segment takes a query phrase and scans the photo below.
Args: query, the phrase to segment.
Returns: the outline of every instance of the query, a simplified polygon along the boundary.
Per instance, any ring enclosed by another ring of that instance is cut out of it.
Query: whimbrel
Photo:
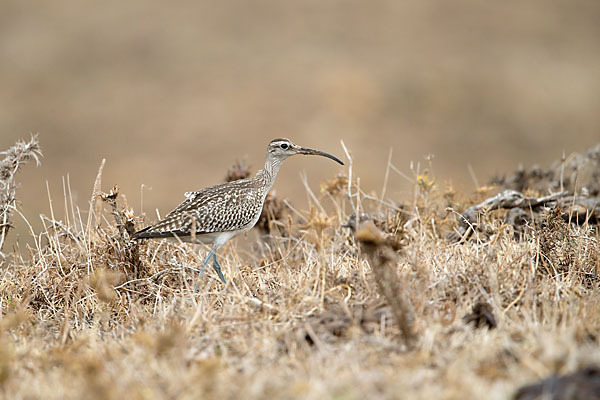
[[[254,177],[208,187],[198,191],[185,193],[186,199],[163,219],[135,233],[132,239],[176,238],[187,242],[212,244],[211,250],[203,261],[200,271],[200,277],[211,259],[213,267],[222,282],[226,282],[216,255],[217,250],[233,237],[252,228],[259,219],[265,199],[273,184],[282,162],[290,156],[298,154],[323,156],[332,159],[343,166],[343,162],[333,155],[317,150],[301,147],[286,139],[274,139],[268,145],[264,169],[258,171]]]

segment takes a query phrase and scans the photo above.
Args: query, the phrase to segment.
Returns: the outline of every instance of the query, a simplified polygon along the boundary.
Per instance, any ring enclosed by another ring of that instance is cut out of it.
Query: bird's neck
[[[282,160],[277,159],[267,156],[265,163],[264,169],[258,171],[256,178],[262,180],[265,184],[266,191],[268,192],[272,186],[278,173],[281,166]]]

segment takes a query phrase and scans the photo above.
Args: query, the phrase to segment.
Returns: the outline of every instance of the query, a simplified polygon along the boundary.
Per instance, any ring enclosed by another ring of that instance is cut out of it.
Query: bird
[[[277,138],[268,143],[264,168],[258,171],[254,177],[233,181],[204,188],[197,191],[184,193],[186,199],[159,221],[134,233],[132,240],[169,238],[199,244],[212,244],[210,251],[204,259],[198,276],[201,277],[211,259],[213,268],[224,285],[227,283],[217,258],[217,250],[236,235],[249,230],[256,224],[261,214],[265,199],[273,185],[278,172],[283,162],[289,157],[295,155],[315,155],[328,158],[344,166],[344,163],[338,158],[323,151],[302,147],[285,138]]]

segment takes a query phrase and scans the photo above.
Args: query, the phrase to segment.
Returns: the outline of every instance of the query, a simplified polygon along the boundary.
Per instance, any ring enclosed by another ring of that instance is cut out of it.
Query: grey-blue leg
[[[217,273],[221,281],[225,284],[227,283],[226,279],[225,279],[223,274],[221,270],[221,267],[217,260],[217,257],[215,252],[212,252],[213,262],[213,267],[214,269]]]
[[[212,258],[213,263],[213,267],[220,279],[225,285],[227,282],[222,272],[221,267],[217,260],[216,253],[213,248],[210,251],[203,261],[200,269],[199,276],[201,278],[211,258]]]
[[[202,278],[202,276],[204,272],[207,265],[214,253],[212,249],[210,251],[203,261],[201,266],[199,274],[199,278]]]

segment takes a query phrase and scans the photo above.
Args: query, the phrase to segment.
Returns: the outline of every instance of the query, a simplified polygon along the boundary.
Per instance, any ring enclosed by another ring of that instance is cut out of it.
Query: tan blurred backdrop
[[[0,11],[0,149],[38,131],[45,156],[41,168],[27,167],[20,177],[22,185],[19,195],[27,215],[35,221],[39,213],[48,213],[46,179],[57,204],[62,205],[62,177],[69,174],[75,198],[83,206],[87,202],[101,158],[107,159],[102,188],[118,184],[139,212],[141,184],[152,189],[144,190],[144,212],[159,208],[163,214],[183,198],[183,192],[220,182],[231,162],[245,157],[254,171],[262,166],[266,144],[274,137],[288,137],[302,145],[344,156],[339,141],[343,140],[355,156],[355,169],[365,189],[380,191],[390,147],[395,165],[408,173],[410,161],[423,162],[426,154],[434,154],[434,174],[470,189],[474,185],[467,168],[470,164],[482,185],[494,173],[514,169],[520,162],[546,164],[564,152],[581,151],[600,140],[600,2],[593,0],[470,1],[340,1],[336,0],[282,1],[104,1],[60,0],[48,2],[1,0]],[[305,196],[298,173],[304,169],[313,187],[341,170],[329,160],[297,157],[286,163],[275,186],[284,197]],[[402,200],[408,187],[399,175],[391,174],[389,195]]]

